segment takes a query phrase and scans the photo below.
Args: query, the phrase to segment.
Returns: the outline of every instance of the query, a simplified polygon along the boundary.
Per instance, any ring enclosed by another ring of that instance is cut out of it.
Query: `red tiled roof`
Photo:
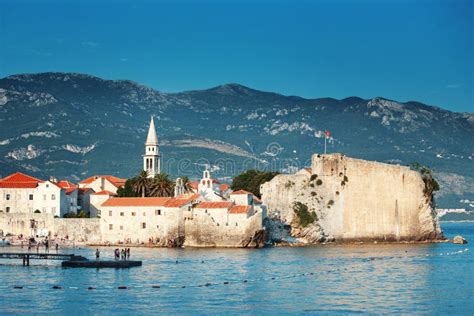
[[[116,196],[117,194],[107,190],[102,190],[104,191],[100,191],[92,194],[96,195],[103,195]]]
[[[234,205],[229,211],[229,213],[234,214],[246,214],[250,208],[250,206],[242,205]]]
[[[44,181],[27,175],[19,172],[18,172],[1,179],[0,180],[0,188],[35,188],[39,185],[37,184],[44,182]]]
[[[252,195],[254,194],[245,190],[237,190],[239,191],[235,191],[230,194],[232,195]]]
[[[214,202],[208,201],[204,201],[206,202],[202,202],[197,205],[196,208],[230,208],[233,204],[233,202],[223,201],[218,201]]]
[[[69,181],[65,180],[62,180],[56,183],[59,187],[60,187],[64,189],[74,188],[78,188],[76,187],[78,186],[73,183]]]
[[[198,199],[201,195],[198,193],[185,193],[183,194],[182,194],[176,197],[178,199],[185,199],[194,200]]]
[[[103,203],[102,206],[121,207],[139,206],[143,207],[166,206],[167,202],[173,198],[167,197],[144,197],[146,198],[138,197],[117,197],[113,198],[110,198]]]
[[[168,202],[166,202],[165,206],[168,207],[179,207],[183,206],[192,202],[192,200],[188,199],[171,198]]]
[[[227,190],[227,188],[228,190],[230,186],[227,184],[220,184],[220,188],[221,192],[223,192]]]
[[[88,178],[78,183],[83,184],[89,184],[99,178],[104,178],[106,179],[115,186],[118,187],[123,186],[125,183],[127,179],[124,179],[109,175],[97,175]]]
[[[189,184],[193,189],[197,191],[198,189],[198,187],[199,183],[194,181],[190,181],[192,182],[189,182]]]

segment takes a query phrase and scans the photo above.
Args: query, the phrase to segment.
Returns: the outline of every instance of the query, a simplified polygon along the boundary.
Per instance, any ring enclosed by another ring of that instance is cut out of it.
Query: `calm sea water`
[[[474,314],[474,252],[470,244],[460,245],[443,243],[422,245],[331,245],[301,248],[235,249],[132,249],[132,258],[143,260],[143,266],[126,270],[102,269],[61,269],[59,262],[39,262],[29,267],[22,267],[19,262],[2,261],[0,267],[0,314],[13,314],[21,312],[64,314],[150,314],[155,313],[198,314],[221,313],[242,314],[335,313],[366,312],[375,313]],[[448,238],[459,233],[474,243],[474,222],[444,223],[443,228]],[[95,249],[64,249],[61,251],[93,257]],[[102,248],[102,256],[112,257],[112,248]],[[22,249],[4,248],[0,251],[18,251]],[[52,289],[52,285],[60,285],[63,289]],[[12,289],[16,285],[22,285],[24,289]],[[120,291],[117,286],[128,286]],[[153,285],[161,285],[159,289],[152,288]],[[93,290],[88,290],[89,285],[97,288]]]

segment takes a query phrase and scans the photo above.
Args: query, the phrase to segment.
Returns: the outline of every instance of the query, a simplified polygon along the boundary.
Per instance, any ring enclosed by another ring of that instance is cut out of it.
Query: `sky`
[[[204,89],[227,83],[239,83],[256,89],[309,98],[326,97],[342,98],[353,96],[368,98],[379,96],[403,102],[413,100],[459,112],[474,112],[474,51],[473,1],[449,0],[407,0],[259,1],[183,1],[179,1],[0,0],[0,78],[15,74],[53,71],[86,73],[107,79],[127,79],[136,81],[164,92]]]

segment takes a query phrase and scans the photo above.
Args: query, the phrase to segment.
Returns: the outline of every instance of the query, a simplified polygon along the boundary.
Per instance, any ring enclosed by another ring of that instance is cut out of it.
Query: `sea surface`
[[[459,245],[448,243],[431,244],[391,244],[327,245],[299,248],[233,249],[161,249],[131,248],[131,259],[143,260],[143,266],[124,270],[106,269],[83,269],[61,268],[58,261],[37,261],[24,268],[18,260],[0,260],[0,314],[32,313],[47,314],[180,314],[296,314],[386,313],[474,315],[474,251],[471,244]],[[474,222],[441,223],[446,236],[451,238],[458,233],[474,244]],[[60,249],[60,251],[93,258],[95,249],[89,248]],[[113,249],[101,247],[102,257],[113,258]],[[3,247],[0,251],[21,251],[21,248]],[[62,289],[53,289],[53,285],[59,285]],[[13,289],[21,285],[24,289]],[[128,289],[117,289],[124,285]]]

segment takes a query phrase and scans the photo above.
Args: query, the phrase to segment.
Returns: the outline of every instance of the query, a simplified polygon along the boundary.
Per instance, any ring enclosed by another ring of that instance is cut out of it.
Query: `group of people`
[[[114,250],[115,260],[126,260],[130,258],[130,248],[125,248],[120,250],[117,248]]]
[[[37,253],[39,253],[40,246],[44,246],[45,250],[45,252],[49,252],[50,245],[54,243],[46,237],[43,241],[35,240],[35,238],[34,237],[30,237],[28,240],[28,251],[30,251],[33,249],[31,248],[36,248]],[[59,245],[56,241],[55,246],[56,253],[58,253],[59,247]],[[23,242],[21,242],[21,246],[23,249]]]

